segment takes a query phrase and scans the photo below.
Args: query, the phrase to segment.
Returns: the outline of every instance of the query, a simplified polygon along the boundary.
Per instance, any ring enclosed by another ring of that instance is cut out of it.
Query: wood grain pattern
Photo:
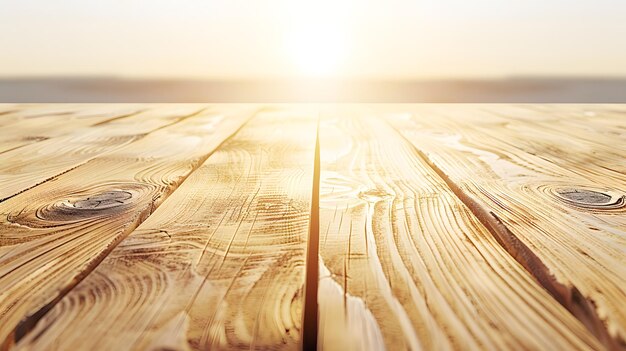
[[[196,349],[299,349],[302,312],[305,245],[308,230],[316,130],[316,120],[309,114],[275,111],[260,113],[195,171],[169,199],[128,237],[84,280],[62,299],[18,345],[18,349],[93,349],[104,350],[137,349],[183,350]],[[81,331],[89,332],[88,339]]]
[[[62,104],[61,107],[55,106],[50,109],[36,108],[26,108],[2,115],[0,110],[0,126],[5,132],[0,135],[0,154],[9,151],[20,148],[24,146],[67,134],[81,128],[94,125],[99,125],[135,114],[141,111],[141,107],[133,105],[116,105],[112,106],[87,104],[78,106]]]
[[[409,113],[388,113],[389,119],[403,135],[415,145],[450,182],[456,184],[459,192],[475,205],[477,211],[484,213],[486,219],[502,227],[502,233],[508,233],[509,238],[502,237],[502,244],[527,267],[556,298],[584,323],[609,349],[624,349],[626,337],[626,236],[624,156],[624,113],[611,107],[597,106],[597,112],[571,107],[567,109],[542,106],[423,106],[411,109]],[[577,201],[572,192],[582,192],[588,195],[586,200],[579,194]]]
[[[4,200],[35,186],[84,163],[102,154],[114,151],[146,136],[151,132],[175,123],[203,109],[196,105],[176,104],[168,107],[164,106],[132,116],[85,128],[79,128],[69,135],[42,141],[0,154],[0,201]],[[46,115],[50,112],[37,112]]]
[[[626,162],[626,105],[338,105],[74,104],[0,104],[0,350],[83,350],[310,349],[316,339],[320,349],[353,349],[626,350]],[[316,144],[321,141],[321,166]],[[323,114],[318,132],[316,116]]]
[[[3,288],[0,292],[0,340],[6,349],[28,331],[49,308],[98,264],[112,248],[140,223],[203,161],[230,135],[236,131],[250,116],[249,112],[243,111],[236,113],[226,110],[226,115],[218,113],[203,113],[179,121],[166,128],[157,130],[123,147],[99,156],[39,186],[0,203],[0,284]],[[160,123],[157,117],[146,124]],[[166,114],[171,116],[170,112],[178,107],[172,106]],[[120,129],[129,128],[128,124],[122,123]]]
[[[323,118],[320,129],[322,184],[320,219],[320,251],[322,262],[320,281],[320,340],[323,349],[336,350],[424,349],[428,350],[469,349],[516,350],[601,349],[600,345],[584,326],[555,301],[496,241],[491,234],[474,216],[409,144],[383,122],[362,112],[351,118]]]
[[[21,108],[17,105],[19,104],[9,103],[0,103],[0,114],[3,115],[19,110]]]

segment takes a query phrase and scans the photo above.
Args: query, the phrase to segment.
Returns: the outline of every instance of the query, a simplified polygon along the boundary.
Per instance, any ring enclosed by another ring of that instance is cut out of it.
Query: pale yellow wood
[[[429,105],[269,106],[200,166],[216,147],[236,131],[259,105],[147,105],[16,104],[0,106],[0,139],[20,147],[0,154],[0,349],[202,349],[295,349],[301,344],[308,220],[320,221],[319,344],[323,349],[555,349],[623,349],[626,264],[625,105]],[[317,111],[326,111],[322,123],[322,201],[319,217],[311,208]],[[142,110],[140,114],[124,117],[124,113]],[[587,188],[598,193],[572,193]],[[47,140],[27,138],[42,134]],[[315,311],[315,301],[306,310]]]
[[[17,112],[24,107],[17,104],[1,103],[0,104],[0,126],[3,126],[5,122],[8,122],[12,120],[11,117],[6,117]]]
[[[3,130],[0,134],[0,154],[12,150],[37,142],[64,135],[83,127],[94,125],[106,124],[107,122],[133,115],[148,108],[144,106],[122,104],[118,105],[98,105],[94,104],[76,105],[55,105],[49,110],[44,109],[48,104],[36,105],[38,106],[24,107],[17,111],[4,116],[0,115],[0,126]]]
[[[96,120],[106,116],[111,113],[140,110],[142,105],[138,104],[76,104],[61,103],[57,104],[21,104],[7,105],[3,111],[0,107],[0,126],[10,126],[19,128],[25,123],[31,127],[36,128],[38,122],[41,124],[53,123],[56,121],[86,119],[92,118]]]
[[[296,349],[300,347],[305,255],[313,180],[316,116],[290,111],[261,112],[195,171],[168,200],[114,250],[93,272],[54,307],[19,345],[18,349],[88,349],[109,350],[132,349],[146,350],[229,349]]]
[[[71,104],[66,103],[50,104],[40,104],[17,104],[3,111],[0,107],[0,113],[3,113],[1,120],[5,125],[9,123],[14,126],[32,121],[40,121],[44,124],[54,122],[60,120],[72,120],[73,122],[92,119],[95,124],[99,120],[105,120],[111,114],[139,111],[150,107],[165,106],[154,104],[131,104],[123,103],[109,104],[93,103]],[[36,126],[33,122],[32,127]]]
[[[537,267],[528,269],[553,289],[553,294],[595,334],[608,347],[618,349],[626,347],[626,221],[624,199],[626,188],[623,113],[612,107],[595,106],[599,111],[577,110],[577,106],[492,106],[434,105],[413,108],[407,113],[404,106],[386,108],[388,119],[418,149],[422,150],[433,164],[483,211],[493,213],[490,220],[501,221],[542,263]],[[607,199],[606,203],[590,205],[569,200],[562,194],[572,191],[594,191]]]
[[[1,109],[2,117],[0,120],[4,123],[12,123],[26,117],[33,117],[51,115],[67,115],[73,113],[76,109],[77,104],[45,104],[29,103],[27,104],[2,104]]]
[[[155,106],[151,109],[142,113],[95,126],[80,128],[65,136],[49,139],[0,154],[0,201],[8,198],[37,185],[75,167],[85,163],[97,156],[105,153],[114,151],[144,137],[151,132],[177,122],[202,110],[202,106],[182,104],[175,104],[166,106]]]
[[[488,119],[476,126],[484,130],[489,127],[487,120],[493,125],[497,123],[509,131],[510,135],[502,136],[509,138],[508,142],[515,145],[514,147],[536,156],[546,158],[562,167],[578,173],[583,176],[600,177],[608,177],[610,182],[626,182],[626,162],[621,162],[626,154],[626,112],[621,113],[613,108],[603,105],[531,105],[490,107],[486,105],[479,108],[489,114]],[[570,165],[585,165],[571,169]]]
[[[320,279],[320,348],[327,350],[405,350],[487,349],[492,350],[547,350],[602,349],[596,339],[564,308],[560,305],[499,245],[492,235],[473,215],[410,145],[383,121],[353,109],[322,120],[320,130],[321,162],[320,243],[321,268]]]
[[[41,315],[88,273],[131,231],[158,207],[167,196],[225,140],[237,130],[252,115],[248,108],[223,108],[219,111],[201,113],[189,118],[161,117],[157,114],[137,125],[120,122],[118,133],[125,129],[139,128],[145,125],[166,126],[115,150],[99,156],[49,181],[0,203],[0,321],[0,344],[7,347],[31,328]],[[168,116],[172,116],[171,112],[182,108],[174,106],[160,110]],[[162,122],[163,118],[178,122],[168,126]],[[115,130],[113,125],[109,125],[110,130]],[[71,149],[74,156],[77,149]]]

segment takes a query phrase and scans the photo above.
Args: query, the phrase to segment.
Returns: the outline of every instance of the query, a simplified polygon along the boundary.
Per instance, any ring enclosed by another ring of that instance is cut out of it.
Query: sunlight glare
[[[337,5],[329,1],[319,1],[321,2],[306,3],[298,2],[297,6],[293,7],[289,13],[289,25],[287,33],[287,50],[299,75],[312,76],[321,76],[336,75],[345,56],[346,46],[346,23],[341,20],[341,12]]]

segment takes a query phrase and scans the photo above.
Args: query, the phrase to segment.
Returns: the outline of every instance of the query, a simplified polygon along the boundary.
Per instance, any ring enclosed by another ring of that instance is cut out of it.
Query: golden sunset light
[[[267,351],[626,351],[626,0],[13,0],[0,0],[0,351]]]
[[[626,10],[624,3],[616,0],[580,1],[573,3],[563,0],[542,1],[538,0],[493,2],[488,0],[466,1],[455,0],[425,1],[394,0],[336,1],[237,0],[225,1],[188,0],[153,0],[61,1],[27,0],[3,4],[0,13],[0,44],[3,49],[0,58],[0,76],[113,76],[143,78],[234,79],[263,78],[294,78],[305,76],[370,79],[481,78],[500,78],[508,76],[596,76],[605,77],[626,75],[626,46],[617,44],[626,36],[622,15]]]
[[[333,10],[342,5],[329,0],[322,1],[302,4],[297,2],[289,5],[289,9],[285,15],[287,25],[285,30],[286,38],[285,48],[293,62],[297,75],[312,76],[335,76],[341,73],[341,66],[348,54],[349,46],[347,28],[350,23],[344,22]]]

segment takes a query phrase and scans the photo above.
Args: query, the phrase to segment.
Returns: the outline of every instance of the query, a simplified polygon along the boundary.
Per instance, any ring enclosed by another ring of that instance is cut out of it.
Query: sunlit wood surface
[[[217,350],[221,349],[428,350],[626,350],[626,105],[315,105],[201,104],[0,104],[0,350]]]

